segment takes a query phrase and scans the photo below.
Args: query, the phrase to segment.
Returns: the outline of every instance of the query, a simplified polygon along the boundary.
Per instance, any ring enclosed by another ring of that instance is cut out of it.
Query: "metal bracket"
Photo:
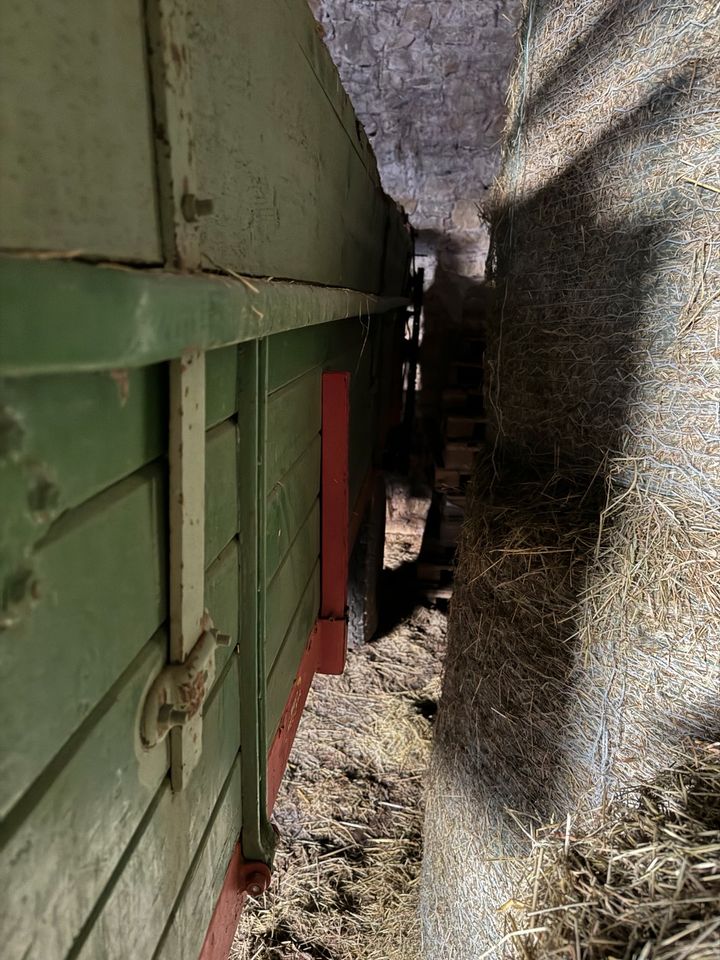
[[[141,720],[141,734],[143,742],[147,747],[153,747],[163,740],[173,728],[182,728],[184,735],[182,739],[182,764],[187,774],[195,767],[200,756],[202,745],[202,707],[215,677],[215,653],[217,646],[228,646],[231,641],[230,635],[217,632],[207,613],[204,631],[184,663],[167,665],[156,678],[146,697]]]

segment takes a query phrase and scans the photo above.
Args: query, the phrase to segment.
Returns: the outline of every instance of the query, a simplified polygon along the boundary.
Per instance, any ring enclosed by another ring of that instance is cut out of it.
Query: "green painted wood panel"
[[[208,265],[264,276],[275,276],[378,292],[382,277],[383,244],[389,208],[367,150],[362,149],[354,123],[349,131],[339,116],[346,101],[335,72],[323,78],[308,58],[307,47],[321,48],[308,6],[297,0],[209,0],[201,8],[191,8],[189,30],[198,186],[200,196],[213,198],[213,214],[200,222],[200,246]]]
[[[168,741],[151,750],[144,750],[138,738],[138,709],[151,680],[167,662],[167,635],[163,628],[148,643],[91,714],[2,827],[3,847],[0,856],[0,886],[8,892],[7,907],[0,915],[0,933],[6,958],[63,956],[78,935],[131,840],[168,770]],[[237,541],[232,541],[206,573],[205,602],[217,626],[231,635],[231,645],[217,650],[216,665],[219,678],[237,643],[238,605],[237,580]]]
[[[103,896],[93,923],[77,953],[77,960],[150,960],[163,935],[166,924],[183,890],[186,878],[211,822],[216,805],[222,801],[224,787],[238,790],[236,769],[240,741],[239,658],[234,656],[204,709],[202,757],[186,789],[178,793],[171,792],[169,779],[165,779],[153,805],[135,834],[120,866]]]
[[[307,518],[300,529],[282,563],[267,587],[266,662],[266,674],[269,675],[284,643],[288,629],[305,592],[320,554],[320,515],[319,502],[316,502]]]
[[[320,600],[320,567],[319,562],[315,568],[284,639],[282,647],[267,681],[266,706],[266,744],[269,748],[287,702],[293,682],[297,674],[310,635],[318,615]]]
[[[0,633],[0,671],[9,694],[0,698],[0,809],[3,815],[37,776],[162,623],[166,615],[166,497],[164,472],[160,464],[152,464],[62,517],[55,524],[34,555],[17,625]]]
[[[207,567],[237,532],[238,517],[237,494],[237,466],[236,462],[237,426],[235,420],[231,419],[220,424],[209,431],[207,435],[206,452],[206,471],[205,494],[206,501],[205,522],[205,563]]]
[[[289,282],[254,279],[250,286],[236,279],[204,275],[186,276],[158,270],[132,270],[48,260],[42,262],[0,255],[0,374],[10,376],[78,370],[118,369],[148,365],[179,356],[187,347],[208,350],[282,332],[330,322],[345,317],[382,312],[404,304],[403,299]]]
[[[0,381],[0,419],[11,427],[0,458],[0,501],[4,504],[0,521],[0,592],[29,560],[32,548],[47,531],[52,521],[63,511],[72,508],[156,458],[166,446],[167,371],[161,365],[134,370],[71,375],[65,374],[25,378],[10,378]]]
[[[165,464],[153,463],[59,518],[33,554],[13,611],[19,622],[0,634],[0,668],[10,690],[23,691],[22,695],[0,698],[0,809],[4,814],[59,749],[166,617],[167,530]],[[208,432],[206,489],[207,511],[206,568],[237,533],[236,428],[232,419]]]
[[[17,825],[13,822],[3,824],[4,843],[0,857],[0,886],[3,890],[3,909],[0,913],[0,932],[5,960],[65,956],[80,931],[168,770],[167,742],[150,751],[142,750],[137,731],[138,705],[151,677],[161,669],[167,659],[167,636],[162,630],[146,645],[86,724],[54,765],[46,771],[21,811],[26,817]]]
[[[224,792],[213,814],[213,818],[191,867],[184,887],[173,910],[171,918],[153,960],[197,960],[218,898],[222,888],[228,865],[238,839],[242,819],[241,798],[240,765],[236,762]]]
[[[0,247],[80,253],[110,259],[157,262],[161,259],[159,229],[155,195],[155,177],[142,3],[138,0],[120,3],[115,0],[62,0],[39,0],[31,4],[15,0],[4,4],[0,25],[0,179],[3,213],[0,223]]]
[[[206,355],[206,426],[211,427],[232,416],[237,411],[237,347],[233,346],[209,351]]]
[[[266,513],[266,577],[269,581],[274,575],[318,497],[320,492],[321,458],[321,442],[320,435],[315,436],[306,450],[285,475],[273,488],[268,498]]]
[[[272,393],[315,367],[335,366],[336,360],[343,358],[347,369],[353,369],[368,320],[350,318],[337,321],[331,324],[278,334],[268,339],[269,357],[269,368],[268,391]]]
[[[269,493],[272,488],[287,472],[320,430],[321,422],[321,370],[314,369],[268,397],[267,406],[268,423],[265,454],[266,492]]]

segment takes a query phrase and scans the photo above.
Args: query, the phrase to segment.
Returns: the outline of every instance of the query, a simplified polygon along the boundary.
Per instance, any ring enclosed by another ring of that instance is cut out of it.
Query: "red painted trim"
[[[270,885],[270,870],[265,863],[246,862],[242,855],[240,844],[236,843],[228,866],[221,891],[213,913],[198,960],[227,960],[247,894],[258,896]]]
[[[267,766],[267,812],[272,812],[311,684],[316,671],[320,632],[318,620],[311,634],[296,677],[269,752]]]
[[[329,621],[329,626],[320,625],[317,663],[316,670],[321,673],[338,674],[344,669],[347,643],[347,630],[346,615],[349,553],[349,393],[350,375],[346,372],[324,372],[322,384],[321,556],[321,598],[320,621]]]
[[[225,879],[209,925],[198,960],[226,960],[229,954],[233,939],[246,896],[245,886],[241,871],[243,861],[240,845],[236,844],[234,851],[227,869]]]

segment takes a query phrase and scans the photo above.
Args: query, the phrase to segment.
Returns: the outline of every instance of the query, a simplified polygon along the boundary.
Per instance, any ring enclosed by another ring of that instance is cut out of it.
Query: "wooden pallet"
[[[445,469],[457,471],[461,474],[469,474],[473,471],[479,450],[476,445],[465,442],[448,442],[445,447],[444,456],[444,463]]]
[[[469,440],[480,439],[479,435],[487,423],[487,417],[479,415],[460,415],[455,414],[446,416],[445,435],[447,440]]]

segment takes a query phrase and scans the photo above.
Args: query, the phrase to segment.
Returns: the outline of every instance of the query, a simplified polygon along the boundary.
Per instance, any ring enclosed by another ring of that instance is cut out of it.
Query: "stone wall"
[[[375,150],[386,191],[402,203],[419,233],[420,249],[437,256],[444,269],[466,277],[482,276],[488,243],[487,232],[478,215],[499,163],[499,143],[504,121],[504,95],[508,71],[515,49],[514,34],[520,0],[309,0],[340,74]]]

